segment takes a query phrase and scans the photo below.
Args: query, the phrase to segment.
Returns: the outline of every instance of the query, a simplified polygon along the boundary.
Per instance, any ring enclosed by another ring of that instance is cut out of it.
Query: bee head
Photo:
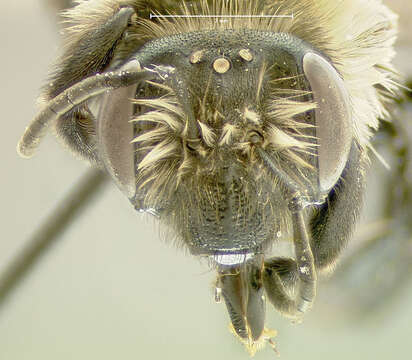
[[[311,202],[319,202],[336,182],[345,165],[352,139],[348,102],[340,77],[330,64],[305,42],[289,35],[252,30],[232,30],[221,32],[212,30],[177,35],[148,42],[134,57],[148,70],[158,74],[157,78],[121,91],[116,102],[109,95],[101,108],[101,119],[132,117],[127,130],[132,143],[124,150],[108,156],[127,163],[127,175],[123,166],[115,168],[111,159],[106,165],[138,209],[154,209],[179,231],[193,253],[229,253],[247,251],[259,251],[278,233],[287,231],[288,206],[284,189],[259,156],[258,149],[263,149],[271,158],[275,167],[280,169],[298,184]],[[341,138],[340,142],[333,138],[332,130],[324,127],[331,127]],[[107,131],[102,129],[100,138],[104,144]],[[316,82],[317,76],[324,79]]]

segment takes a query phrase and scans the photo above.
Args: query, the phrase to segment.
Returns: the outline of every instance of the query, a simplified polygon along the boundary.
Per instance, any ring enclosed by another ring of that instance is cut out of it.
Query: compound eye
[[[134,149],[131,143],[133,136],[133,125],[129,122],[133,111],[133,103],[129,100],[135,97],[136,85],[125,88],[122,88],[108,92],[103,97],[97,119],[97,132],[99,153],[106,169],[124,194],[130,199],[134,197],[136,191],[134,158]]]
[[[317,107],[315,110],[315,116],[316,134],[319,146],[318,151],[319,185],[321,193],[325,194],[334,186],[339,179],[346,164],[353,139],[353,122],[349,96],[342,78],[331,64],[320,56],[314,53],[308,52],[303,56],[303,69],[306,77],[310,84]]]

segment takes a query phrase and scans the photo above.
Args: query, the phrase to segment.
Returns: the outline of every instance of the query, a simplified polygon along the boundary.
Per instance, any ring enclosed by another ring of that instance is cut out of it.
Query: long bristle
[[[338,1],[322,0],[280,0],[271,2],[261,1],[231,0],[227,1],[219,0],[209,1],[201,0],[188,6],[184,4],[178,13],[184,15],[218,15],[224,18],[198,18],[194,17],[166,19],[162,19],[157,23],[142,20],[142,24],[146,29],[142,35],[151,38],[169,36],[175,34],[201,30],[252,29],[265,31],[289,33],[306,41],[328,56],[343,77],[355,110],[354,131],[361,145],[365,145],[371,134],[371,128],[376,128],[378,124],[377,118],[387,115],[384,107],[385,91],[396,91],[397,85],[393,83],[394,71],[390,63],[394,55],[393,47],[396,31],[396,16],[378,0],[363,1],[359,0]],[[252,17],[223,17],[228,15],[257,16],[262,14],[269,17],[256,18]]]

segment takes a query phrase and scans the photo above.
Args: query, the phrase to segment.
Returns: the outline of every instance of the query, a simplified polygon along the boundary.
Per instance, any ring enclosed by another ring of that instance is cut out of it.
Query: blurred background
[[[75,221],[58,239],[7,298],[0,302],[0,360],[73,359],[134,359],[138,358],[207,359],[248,359],[248,354],[228,329],[228,318],[225,306],[213,302],[213,274],[205,264],[165,243],[153,219],[136,213],[114,185],[107,183]],[[385,228],[380,221],[385,215],[379,209],[386,206],[383,194],[387,193],[392,180],[385,181],[389,173],[374,157],[374,164],[366,201],[368,205],[347,258],[334,277],[324,280],[319,286],[319,295],[314,307],[306,316],[303,324],[292,324],[280,316],[268,306],[268,325],[278,331],[278,349],[283,359],[365,359],[409,358],[412,310],[412,241],[406,228],[404,238],[390,237],[383,247],[376,247],[365,256],[357,250],[363,244],[373,243]],[[2,83],[0,87],[4,124],[1,138],[0,273],[4,272],[11,260],[24,249],[33,233],[48,217],[88,170],[87,165],[75,159],[50,136],[43,142],[37,155],[29,161],[18,158],[15,148],[24,128],[36,113],[36,98],[59,46],[57,1],[49,0],[0,1],[0,32],[2,36],[0,67]],[[412,3],[404,0],[392,0],[387,4],[400,13],[401,33],[396,62],[400,71],[412,78],[412,28],[408,28],[412,14]],[[404,121],[408,130],[412,128],[407,106],[395,115]],[[383,146],[382,152],[395,169],[400,160]],[[259,359],[274,358],[274,353],[268,348],[255,355]],[[357,270],[359,264],[371,264],[369,271]],[[391,269],[390,281],[378,282]],[[384,259],[389,256],[392,266],[389,270]],[[399,253],[387,251],[395,246],[400,248]]]

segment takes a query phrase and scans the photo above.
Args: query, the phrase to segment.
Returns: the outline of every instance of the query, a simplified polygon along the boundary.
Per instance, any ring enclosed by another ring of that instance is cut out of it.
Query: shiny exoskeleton
[[[73,26],[67,30],[65,51],[44,91],[45,106],[26,131],[17,148],[22,156],[30,157],[50,125],[54,125],[61,140],[75,153],[108,173],[137,210],[151,213],[170,226],[193,255],[209,258],[218,271],[217,297],[223,296],[235,332],[253,353],[259,343],[273,334],[265,328],[265,301],[266,297],[281,313],[297,319],[313,304],[318,273],[333,266],[351,234],[361,206],[370,129],[377,126],[377,117],[384,114],[385,94],[394,89],[390,64],[395,31],[394,15],[376,0],[376,9],[361,8],[354,24],[342,25],[339,12],[348,13],[357,0],[340,5],[332,1],[239,1],[149,1],[91,0],[82,2],[68,13]],[[295,258],[266,257],[275,241],[280,238],[292,240]],[[382,17],[372,22],[369,18],[371,13]],[[339,22],[342,33],[332,30]]]

